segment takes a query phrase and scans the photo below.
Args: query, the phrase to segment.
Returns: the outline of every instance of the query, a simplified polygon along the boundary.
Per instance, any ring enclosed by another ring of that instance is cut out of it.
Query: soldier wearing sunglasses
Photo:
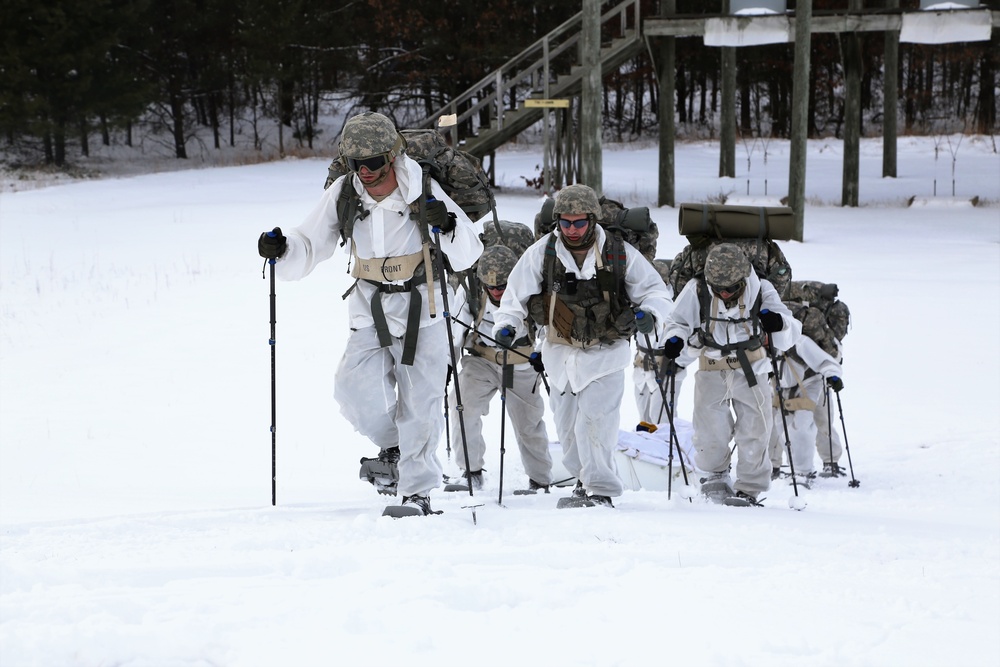
[[[566,187],[558,193],[552,210],[559,227],[543,236],[522,255],[508,277],[507,286],[494,319],[493,335],[501,345],[512,347],[521,334],[521,321],[529,317],[545,330],[541,350],[550,379],[550,400],[567,470],[579,480],[572,497],[559,499],[558,507],[613,507],[612,498],[622,495],[623,487],[612,458],[617,444],[626,369],[631,361],[630,337],[637,331],[652,335],[673,307],[664,283],[649,261],[619,235],[600,226],[601,209],[595,190],[580,184]]]
[[[436,451],[445,426],[441,406],[450,356],[445,316],[432,317],[431,305],[443,286],[454,300],[452,288],[428,266],[431,252],[442,251],[455,272],[471,267],[484,249],[473,223],[432,178],[425,190],[421,166],[405,154],[405,141],[391,120],[382,114],[367,112],[347,120],[338,146],[342,159],[351,172],[333,182],[304,222],[284,236],[279,227],[260,236],[259,251],[262,256],[276,259],[276,275],[286,281],[302,279],[343,244],[351,255],[351,274],[356,280],[347,292],[350,337],[336,373],[334,395],[343,415],[380,450],[377,457],[363,458],[360,475],[383,494],[403,496],[403,505],[416,514],[431,514],[429,492],[442,483],[442,469]],[[433,243],[427,228],[434,230]]]

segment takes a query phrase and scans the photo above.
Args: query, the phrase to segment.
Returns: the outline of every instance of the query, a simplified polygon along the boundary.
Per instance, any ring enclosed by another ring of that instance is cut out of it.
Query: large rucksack
[[[689,244],[676,256],[671,265],[670,283],[676,297],[691,278],[703,278],[704,264],[710,249],[718,243],[733,243],[743,250],[759,278],[769,280],[783,299],[792,277],[791,267],[775,240],[788,240],[792,228],[787,223],[792,210],[785,207],[751,207],[699,204],[681,204],[679,208],[679,232],[687,237]]]
[[[441,133],[432,129],[412,129],[399,131],[405,141],[404,151],[407,156],[416,161],[429,172],[430,176],[439,183],[445,192],[466,214],[473,221],[479,220],[487,213],[492,211],[496,221],[495,200],[486,175],[479,159],[467,152],[450,147]],[[330,164],[324,188],[328,188],[335,180],[350,172],[341,156],[337,156]]]
[[[819,343],[815,336],[826,337],[831,335],[839,341],[843,340],[847,333],[850,325],[850,312],[846,304],[838,299],[839,289],[836,284],[816,281],[792,281],[789,285],[786,301],[809,307],[821,314],[821,318],[813,318],[816,323],[807,331],[803,320],[803,333]]]
[[[484,225],[480,238],[485,248],[497,245],[502,245],[511,249],[518,257],[522,256],[529,246],[533,244],[535,240],[531,229],[523,223],[505,220],[497,220],[492,223],[488,222]],[[460,285],[465,288],[469,304],[470,311],[474,316],[481,311],[484,286],[480,284],[477,271],[478,261],[470,269],[460,272],[453,272],[449,279],[454,290]]]
[[[620,235],[622,239],[632,245],[650,261],[655,259],[658,236],[657,224],[651,220],[648,207],[625,208],[621,203],[602,196],[599,201],[602,213],[599,223],[609,232]],[[546,198],[539,213],[534,217],[535,239],[540,238],[554,229],[556,224],[552,214],[555,201],[551,198]]]

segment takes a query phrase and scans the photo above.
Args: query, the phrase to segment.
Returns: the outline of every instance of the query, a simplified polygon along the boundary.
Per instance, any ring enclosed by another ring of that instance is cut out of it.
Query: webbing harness
[[[764,335],[759,326],[759,316],[762,298],[759,292],[747,316],[736,318],[718,318],[714,316],[720,299],[708,289],[705,279],[701,278],[698,283],[698,291],[701,310],[701,321],[706,328],[698,331],[699,342],[704,346],[719,350],[724,358],[735,355],[750,387],[756,386],[757,382],[748,353],[763,348]],[[735,341],[719,344],[714,337],[714,330],[717,323],[741,325],[748,335],[748,339],[743,341]],[[739,296],[738,304],[741,313],[746,310],[745,291]]]

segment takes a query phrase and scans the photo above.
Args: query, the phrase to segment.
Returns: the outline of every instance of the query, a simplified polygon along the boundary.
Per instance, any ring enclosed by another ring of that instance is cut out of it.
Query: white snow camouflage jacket
[[[283,280],[298,280],[306,276],[321,262],[332,257],[340,241],[341,222],[337,214],[337,200],[342,187],[354,187],[361,197],[361,202],[368,215],[354,224],[353,239],[358,257],[364,259],[401,256],[421,252],[422,244],[418,223],[411,219],[409,207],[422,193],[422,172],[419,163],[401,154],[393,164],[399,187],[382,201],[377,201],[365,191],[356,175],[348,174],[338,179],[326,190],[318,203],[301,224],[287,233],[288,250],[276,264],[276,275]],[[432,192],[456,217],[456,230],[452,233],[440,234],[440,245],[454,271],[462,271],[472,266],[483,250],[477,228],[455,202],[446,195],[439,184],[432,180]],[[373,326],[370,303],[376,286],[360,280],[349,299],[349,326],[356,329]],[[382,294],[382,302],[390,334],[398,338],[405,333],[409,296],[405,293]],[[422,299],[421,328],[441,320],[440,283],[434,282],[435,302],[439,312],[437,321],[430,318],[426,283],[418,286]],[[449,286],[449,306],[455,295]],[[350,242],[344,248],[350,255]]]

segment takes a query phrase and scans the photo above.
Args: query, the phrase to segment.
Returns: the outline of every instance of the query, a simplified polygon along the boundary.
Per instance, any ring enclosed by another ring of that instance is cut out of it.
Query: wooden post
[[[581,103],[580,171],[579,180],[594,189],[599,197],[602,193],[602,147],[601,143],[602,115],[602,91],[600,50],[601,46],[600,33],[601,0],[583,0],[581,42],[583,73]]]
[[[804,216],[806,161],[808,131],[809,83],[811,40],[812,0],[797,0],[795,12],[795,39],[793,73],[790,156],[789,165],[789,206],[793,209],[794,229],[793,239],[802,241],[804,232]]]
[[[735,177],[736,112],[735,108],[736,96],[736,47],[722,47],[720,57],[721,69],[720,130],[720,150],[719,177]],[[723,0],[723,14],[730,14],[729,0]]]
[[[842,59],[845,72],[844,148],[842,179],[842,206],[858,207],[859,202],[860,133],[861,129],[861,72],[862,68],[860,36],[857,32],[841,33],[841,43]],[[863,0],[849,0],[849,12],[861,12]]]
[[[650,53],[656,68],[659,92],[658,112],[659,116],[659,143],[658,206],[675,206],[675,129],[674,123],[676,98],[675,82],[676,71],[676,37],[659,37],[656,43],[655,53]],[[676,0],[660,0],[660,16],[670,16],[676,13]]]
[[[897,177],[898,102],[899,48],[899,31],[886,31],[884,35],[885,41],[884,63],[883,110],[883,164],[882,177]],[[900,0],[886,0],[886,9],[898,9]]]

